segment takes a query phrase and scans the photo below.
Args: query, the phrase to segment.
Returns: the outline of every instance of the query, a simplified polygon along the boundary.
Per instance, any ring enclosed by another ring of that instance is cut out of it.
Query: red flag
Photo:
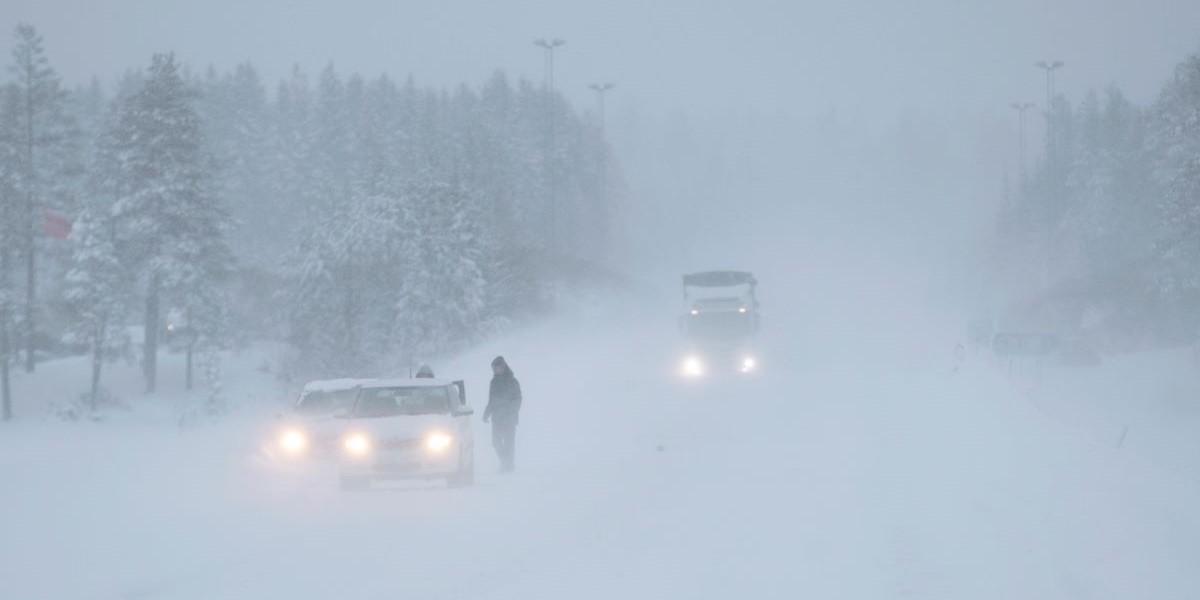
[[[67,239],[71,233],[72,227],[72,223],[70,219],[60,212],[50,209],[44,209],[43,231],[46,236],[56,239]]]

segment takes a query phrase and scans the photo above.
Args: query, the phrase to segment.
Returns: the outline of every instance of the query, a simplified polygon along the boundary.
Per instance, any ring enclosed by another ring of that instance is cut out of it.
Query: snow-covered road
[[[329,471],[280,472],[255,457],[262,420],[244,412],[221,423],[181,431],[159,426],[23,423],[0,436],[0,598],[79,599],[521,598],[1197,598],[1200,589],[1200,483],[1048,419],[1008,382],[980,363],[953,377],[945,367],[916,368],[889,361],[805,363],[802,357],[777,353],[767,376],[753,383],[682,388],[659,368],[669,349],[638,346],[611,328],[560,323],[492,344],[440,370],[483,375],[492,351],[508,354],[528,395],[519,441],[519,473],[496,475],[486,430],[479,426],[481,470],[478,486],[458,491],[419,485],[340,493]],[[478,406],[484,379],[468,381]]]

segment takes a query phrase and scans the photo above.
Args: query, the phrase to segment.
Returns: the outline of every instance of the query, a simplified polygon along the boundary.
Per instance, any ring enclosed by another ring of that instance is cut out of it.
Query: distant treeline
[[[1064,333],[1087,337],[1114,351],[1145,345],[1191,341],[1200,333],[1200,55],[1194,55],[1179,64],[1151,107],[1134,106],[1116,87],[1090,93],[1076,105],[1059,95],[1048,110],[1045,149],[1011,204],[1001,214],[991,258],[1003,290],[1014,292],[1008,316],[1017,326],[1055,328]]]
[[[128,71],[113,87],[96,82],[67,91],[47,59],[41,38],[31,25],[17,29],[7,79],[0,88],[0,373],[6,397],[9,365],[35,370],[39,356],[89,349],[98,360],[90,399],[100,398],[99,373],[104,360],[133,348],[145,366],[147,389],[154,390],[156,348],[169,329],[190,355],[226,345],[236,336],[256,335],[286,340],[295,350],[290,366],[307,377],[405,368],[409,362],[459,348],[507,321],[546,310],[555,264],[602,264],[611,253],[619,178],[595,120],[580,115],[558,94],[499,72],[481,86],[434,89],[381,76],[342,75],[328,65],[312,80],[298,68],[276,86],[267,86],[250,63],[228,71],[190,72],[170,54],[155,55],[147,67]]]

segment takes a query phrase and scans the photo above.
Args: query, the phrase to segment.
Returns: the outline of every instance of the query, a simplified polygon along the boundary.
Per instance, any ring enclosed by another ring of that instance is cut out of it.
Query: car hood
[[[311,415],[302,415],[294,413],[283,419],[286,426],[294,427],[316,433],[333,433],[343,429],[348,421],[345,419],[338,418],[331,414]]]
[[[347,431],[362,431],[375,438],[382,439],[411,439],[418,438],[432,431],[441,430],[449,430],[453,423],[452,418],[447,415],[399,415],[390,417],[354,419],[346,419],[342,420]]]

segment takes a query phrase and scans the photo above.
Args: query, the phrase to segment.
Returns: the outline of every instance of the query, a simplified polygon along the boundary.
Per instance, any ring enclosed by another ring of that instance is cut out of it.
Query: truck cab
[[[756,296],[757,281],[753,274],[745,271],[708,271],[683,275],[683,296],[685,312],[680,318],[680,328],[687,348],[680,366],[681,374],[687,378],[698,378],[729,373],[747,376],[758,371],[759,367],[756,349],[756,339],[760,325],[759,303]]]

